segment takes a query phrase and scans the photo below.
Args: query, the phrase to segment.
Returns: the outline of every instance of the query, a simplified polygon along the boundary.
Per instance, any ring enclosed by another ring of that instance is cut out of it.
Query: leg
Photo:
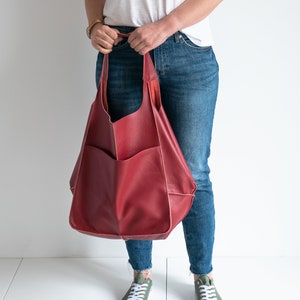
[[[136,273],[135,275],[139,272],[144,271],[145,277],[151,277],[151,275],[149,271],[152,267],[152,241],[148,240],[130,240],[126,241],[126,246],[129,257],[129,262]]]
[[[209,176],[210,171],[207,162],[210,152],[210,147],[212,127],[218,87],[218,66],[213,51],[211,47],[202,48],[194,45],[183,35],[178,33],[163,45],[154,51],[155,64],[160,78],[161,89],[163,104],[175,134],[197,185],[197,189],[193,205],[188,215],[183,221],[183,225],[191,272],[199,275],[211,273],[212,269],[212,254],[214,239],[214,202],[212,188]]]

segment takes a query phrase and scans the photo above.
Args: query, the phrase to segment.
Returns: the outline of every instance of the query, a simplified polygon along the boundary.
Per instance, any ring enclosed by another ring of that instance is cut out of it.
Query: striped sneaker
[[[125,295],[122,299],[123,300],[147,300],[151,289],[152,284],[152,280],[149,278],[144,278],[143,273],[139,272],[134,280],[131,285],[129,289]]]
[[[215,287],[213,280],[208,277],[207,275],[203,275],[202,277],[201,275],[197,281],[195,281],[195,299],[198,300],[222,300],[221,296],[220,296]]]

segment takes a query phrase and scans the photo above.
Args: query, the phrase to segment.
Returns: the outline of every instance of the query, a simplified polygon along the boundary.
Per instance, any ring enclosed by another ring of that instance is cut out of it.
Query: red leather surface
[[[195,184],[171,128],[161,103],[159,83],[150,55],[146,54],[144,58],[143,85],[143,103],[137,111],[122,118],[115,122],[111,122],[107,109],[107,100],[106,96],[108,65],[108,54],[104,58],[102,72],[98,92],[95,100],[92,105],[80,154],[71,177],[70,182],[73,198],[70,214],[70,225],[75,229],[83,233],[106,238],[139,239],[165,239],[173,229],[186,215],[191,207],[195,188]]]

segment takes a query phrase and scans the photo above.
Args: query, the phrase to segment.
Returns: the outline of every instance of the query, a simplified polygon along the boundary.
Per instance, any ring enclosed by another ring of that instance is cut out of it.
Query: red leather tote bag
[[[90,113],[80,154],[71,177],[70,182],[73,199],[70,214],[70,225],[75,229],[83,233],[106,238],[129,239],[165,239],[176,225],[185,217],[191,207],[195,190],[195,184],[166,116],[161,102],[159,82],[150,55],[146,54],[144,58],[143,81],[143,97],[141,106],[138,110],[114,122],[111,122],[107,106],[108,55],[104,56],[102,71],[97,96],[91,107]]]

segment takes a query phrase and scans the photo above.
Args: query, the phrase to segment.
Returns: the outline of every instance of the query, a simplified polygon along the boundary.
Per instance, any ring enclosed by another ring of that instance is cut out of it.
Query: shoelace
[[[146,283],[142,284],[132,283],[130,292],[128,296],[128,300],[143,300],[148,287],[148,284]]]
[[[217,298],[215,288],[212,284],[212,286],[202,285],[200,285],[199,288],[200,292],[201,300],[217,300]]]

